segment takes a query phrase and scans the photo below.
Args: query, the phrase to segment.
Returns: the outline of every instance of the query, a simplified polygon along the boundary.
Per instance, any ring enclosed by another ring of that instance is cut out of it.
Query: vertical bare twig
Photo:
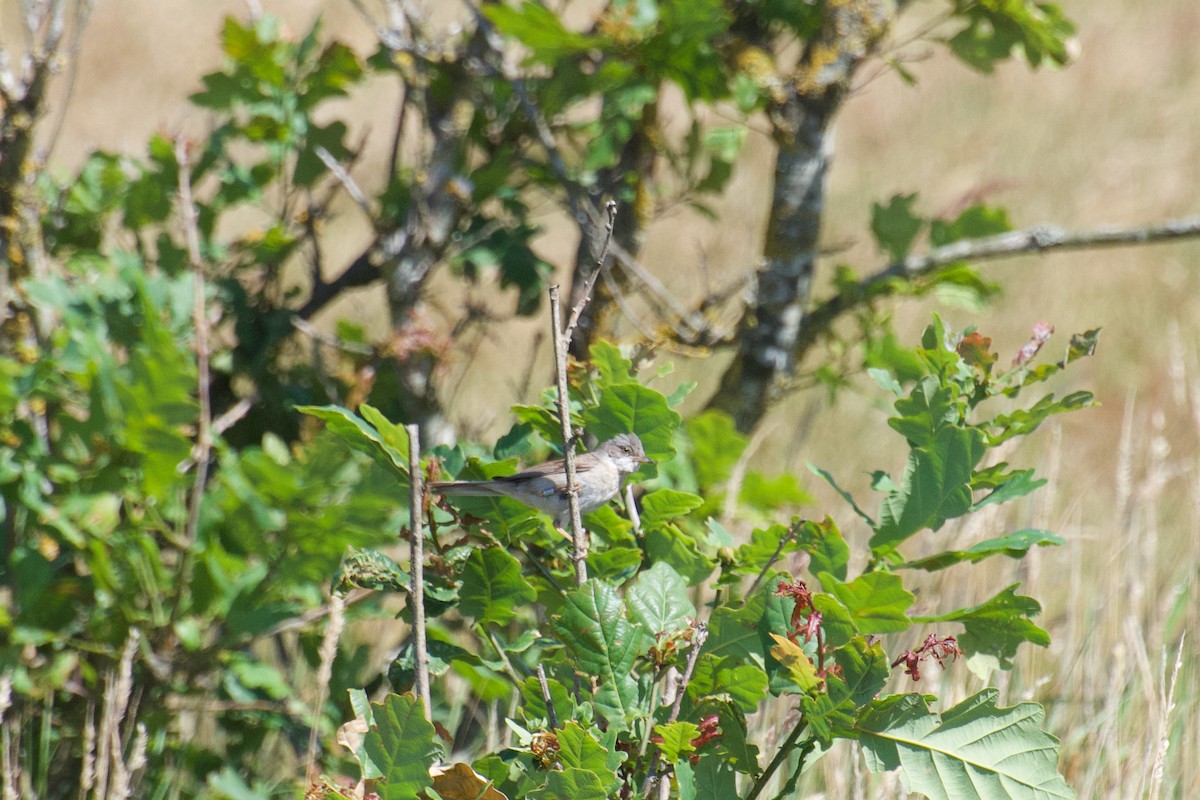
[[[418,425],[405,425],[409,440],[410,506],[410,550],[411,600],[413,607],[415,690],[422,702],[426,719],[432,721],[432,714],[427,653],[423,588],[424,535],[422,514],[423,494],[422,475],[419,456],[420,445]]]
[[[681,711],[683,699],[688,685],[693,675],[695,667],[708,636],[707,623],[701,622],[696,625],[696,630],[692,643],[692,648],[687,660],[684,672],[679,682],[667,723],[673,723],[677,721]],[[663,783],[662,776],[658,771],[658,767],[661,756],[660,751],[656,751],[653,756],[643,788],[643,794],[648,798],[652,797],[655,791],[655,787]]]
[[[588,551],[588,540],[582,524],[578,501],[578,488],[576,482],[574,440],[570,417],[567,376],[567,358],[573,333],[590,298],[596,280],[603,269],[607,257],[617,211],[617,204],[610,200],[606,205],[608,216],[605,241],[595,268],[585,284],[579,300],[573,309],[565,329],[562,324],[560,290],[556,284],[549,289],[554,356],[556,368],[559,413],[564,445],[564,458],[576,579],[577,585],[583,585],[587,579],[586,559]]]
[[[197,386],[199,410],[197,429],[197,442],[193,452],[196,468],[195,478],[189,494],[183,547],[171,613],[171,621],[177,620],[185,587],[189,582],[193,551],[198,531],[201,503],[210,465],[212,447],[211,436],[212,417],[210,394],[210,357],[209,324],[206,308],[206,284],[200,248],[197,211],[192,190],[187,140],[180,136],[175,143],[175,156],[178,166],[178,192],[189,260],[193,273],[193,321],[197,367]]]
[[[570,416],[567,375],[567,355],[569,342],[561,326],[561,305],[559,285],[553,285],[549,291],[553,344],[557,381],[557,400],[564,446],[564,466],[566,474],[566,490],[569,507],[573,555],[577,585],[582,586],[588,579],[586,560],[588,549],[587,535],[582,526],[576,478],[574,438]]]

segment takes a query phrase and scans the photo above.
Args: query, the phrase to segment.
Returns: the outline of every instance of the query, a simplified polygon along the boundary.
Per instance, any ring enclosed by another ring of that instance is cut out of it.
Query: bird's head
[[[612,459],[621,473],[628,474],[637,470],[640,464],[653,462],[646,456],[641,440],[633,433],[623,433],[603,443],[597,448],[597,452],[603,453]]]

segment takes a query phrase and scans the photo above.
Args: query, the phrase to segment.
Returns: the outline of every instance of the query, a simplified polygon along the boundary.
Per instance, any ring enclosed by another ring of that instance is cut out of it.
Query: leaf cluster
[[[873,530],[865,560],[856,556],[831,517],[770,522],[795,504],[809,502],[793,481],[763,475],[752,490],[740,489],[743,512],[717,521],[746,442],[726,418],[709,413],[684,423],[667,397],[636,380],[632,364],[607,342],[593,345],[591,361],[572,368],[570,404],[575,421],[600,440],[622,430],[638,433],[656,464],[645,471],[636,516],[602,508],[584,520],[591,535],[588,582],[576,586],[568,545],[539,513],[508,499],[458,497],[429,506],[429,543],[435,551],[463,548],[469,553],[447,572],[450,591],[434,588],[438,611],[429,619],[434,680],[456,675],[482,697],[517,698],[516,713],[506,720],[515,742],[493,753],[475,743],[470,767],[502,797],[555,797],[571,791],[599,798],[627,796],[661,780],[680,798],[755,796],[774,780],[793,788],[810,753],[845,738],[860,741],[872,770],[902,768],[912,790],[939,796],[1000,796],[987,789],[961,795],[961,780],[931,777],[930,760],[1000,787],[1012,797],[1071,796],[1054,766],[1055,740],[1038,729],[1040,711],[1032,704],[1000,709],[987,691],[939,715],[922,694],[881,694],[899,664],[919,680],[918,662],[932,658],[947,666],[963,652],[973,670],[1008,669],[1021,643],[1047,645],[1049,637],[1035,622],[1040,605],[1010,586],[976,606],[914,615],[907,574],[972,564],[994,556],[1023,557],[1031,547],[1063,544],[1052,532],[1021,530],[909,560],[902,553],[918,535],[936,542],[945,524],[989,505],[1016,500],[1041,485],[1031,470],[986,463],[985,455],[1009,437],[1030,433],[1044,416],[1087,405],[1091,399],[1040,400],[1024,408],[986,415],[987,402],[1001,402],[1042,378],[1029,361],[1005,374],[992,374],[995,359],[977,332],[955,335],[936,316],[919,346],[903,352],[904,373],[877,369],[879,383],[897,394],[889,429],[905,438],[910,454],[900,479],[876,472],[873,486],[882,496],[875,516],[843,492],[851,507]],[[519,422],[491,453],[436,452],[434,469],[479,479],[515,470],[512,452],[544,453],[558,431],[549,395],[545,405],[515,407]],[[771,703],[785,703],[797,714],[779,751],[767,761],[746,719]],[[339,436],[387,451],[386,436],[369,434],[361,421],[338,425]],[[406,692],[413,677],[407,647],[403,669],[392,669],[393,691]],[[763,521],[740,546],[725,527]],[[928,641],[901,654],[889,649],[916,637]],[[426,734],[415,732],[407,751],[425,747]],[[337,420],[350,412],[319,408],[313,412]],[[457,742],[483,733],[459,728]],[[779,767],[798,752],[786,776]],[[687,676],[673,688],[671,674]]]

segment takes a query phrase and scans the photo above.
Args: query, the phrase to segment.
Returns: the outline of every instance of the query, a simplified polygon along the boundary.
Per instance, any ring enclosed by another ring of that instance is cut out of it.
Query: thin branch
[[[424,553],[423,548],[424,533],[422,515],[423,491],[419,452],[419,430],[417,425],[404,425],[409,438],[410,508],[410,567],[411,583],[410,592],[413,612],[415,691],[422,701],[426,720],[431,722],[432,718],[425,622],[423,570]]]
[[[262,634],[261,639],[268,639],[289,631],[302,629],[312,623],[333,613],[333,605],[330,603],[307,611],[302,615],[276,623]],[[347,607],[372,597],[376,594],[372,589],[356,588],[343,596],[342,606]]]
[[[546,705],[548,722],[551,730],[557,730],[559,726],[548,683],[543,664],[539,662],[536,667],[536,673],[544,701]]]
[[[193,198],[187,141],[181,136],[175,142],[175,156],[178,166],[178,192],[189,260],[194,275],[193,298],[193,322],[197,363],[199,412],[195,458],[196,474],[189,494],[182,550],[170,619],[175,620],[181,610],[181,601],[185,587],[189,584],[194,545],[197,540],[201,502],[205,488],[212,454],[211,428],[212,424],[209,325],[206,309],[206,285],[200,246],[197,209]]]
[[[364,213],[373,226],[378,218],[365,194],[349,173],[333,156],[324,146],[317,146],[315,152],[318,157],[339,182]]]
[[[79,65],[79,52],[84,31],[95,4],[95,0],[82,0],[75,5],[75,16],[70,43],[66,49],[67,72],[63,97],[58,103],[61,110],[52,128],[42,152],[39,156],[40,162],[44,164],[50,161],[52,154],[59,139],[76,89]]]
[[[786,759],[807,727],[802,716],[794,728],[763,772],[755,782],[745,800],[755,800],[762,792],[773,775]],[[801,753],[811,750],[811,746],[807,746]]]
[[[667,318],[668,314],[664,313],[664,308],[670,311],[679,321],[679,325],[689,329],[686,336],[695,337],[704,330],[706,326],[702,315],[678,301],[662,282],[631,253],[618,242],[611,246],[617,262],[625,274],[639,282],[648,290],[651,297],[646,299],[657,307],[657,312],[660,317]]]
[[[653,342],[658,338],[655,330],[649,327],[635,312],[626,299],[621,288],[613,278],[610,271],[604,271],[603,276],[604,284],[617,307],[621,312],[640,333],[647,342]]]
[[[668,724],[677,721],[681,710],[683,698],[694,671],[699,656],[709,634],[706,622],[699,622],[696,626],[696,630],[693,637],[692,646],[680,684],[668,719]]]
[[[256,389],[252,394],[240,400],[212,421],[211,432],[212,436],[221,436],[227,430],[243,418],[253,407],[259,396]],[[180,462],[176,469],[179,474],[186,474],[195,466],[200,455],[199,443],[192,446],[191,453],[188,458]]]
[[[502,670],[515,687],[520,687],[522,683],[522,679],[517,673],[512,663],[493,630],[486,629],[486,637],[501,660]],[[481,624],[480,628],[485,628]]]
[[[549,287],[550,310],[558,395],[557,400],[564,446],[564,465],[566,476],[566,493],[568,499],[576,580],[577,586],[582,586],[588,579],[586,561],[588,549],[587,534],[582,525],[576,478],[574,439],[569,408],[567,373],[567,356],[569,341],[564,335],[561,325],[561,303],[559,285]]]
[[[751,585],[744,595],[740,605],[744,606],[749,599],[755,595],[760,585],[770,569],[778,559],[787,545],[797,534],[801,526],[805,524],[806,520],[796,520],[789,528],[780,541],[775,551],[763,566]]]
[[[844,291],[828,299],[808,313],[796,342],[795,359],[797,364],[814,341],[829,331],[834,321],[870,297],[870,290],[890,279],[902,277],[917,278],[956,262],[993,260],[1028,253],[1042,253],[1053,250],[1084,250],[1111,247],[1140,245],[1200,237],[1200,215],[1168,221],[1157,225],[1126,227],[1112,226],[1080,231],[1067,231],[1057,226],[1043,225],[982,238],[962,240],[936,248],[923,255],[915,255],[889,265],[859,283],[855,289]]]
[[[603,270],[612,240],[617,211],[617,205],[615,201],[609,200],[606,204],[607,221],[605,231],[605,239],[594,269],[588,277],[580,294],[579,300],[573,309],[563,335],[568,348],[583,311],[591,300],[591,294],[596,281]]]
[[[979,261],[1006,257],[1024,253],[1039,253],[1055,249],[1072,250],[1148,244],[1179,239],[1200,237],[1200,215],[1168,221],[1157,225],[1131,227],[1109,226],[1083,231],[1068,231],[1054,225],[1041,225],[984,238],[963,240],[939,247],[922,256],[913,256],[892,264],[865,282],[867,287],[895,276],[918,276],[959,261]]]
[[[375,355],[375,348],[369,345],[345,340],[319,331],[313,324],[298,316],[292,316],[291,321],[292,326],[298,331],[321,343],[343,351],[360,355]]]
[[[688,685],[693,675],[695,667],[708,636],[708,631],[706,623],[701,622],[696,625],[696,630],[683,675],[676,689],[675,697],[667,720],[667,724],[676,722],[681,711],[683,699]],[[648,798],[654,794],[656,786],[661,783],[662,776],[658,773],[658,768],[661,757],[661,751],[656,750],[649,765],[647,777],[642,790],[644,795]]]
[[[752,457],[767,437],[768,433],[774,426],[760,425],[755,431],[750,440],[735,464],[726,483],[726,496],[723,511],[723,520],[730,520],[736,515],[742,486]]]

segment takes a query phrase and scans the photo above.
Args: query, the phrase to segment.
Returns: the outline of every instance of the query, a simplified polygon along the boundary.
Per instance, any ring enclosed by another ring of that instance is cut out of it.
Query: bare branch
[[[194,451],[196,471],[188,499],[182,552],[170,619],[175,620],[181,609],[184,589],[189,583],[194,544],[197,538],[201,503],[207,480],[212,450],[212,427],[209,323],[206,304],[206,283],[200,247],[197,210],[192,193],[188,146],[184,137],[178,137],[175,143],[175,158],[178,165],[178,195],[185,234],[188,257],[193,274],[193,321],[197,367],[197,389],[199,408],[196,445]]]
[[[370,202],[362,190],[357,184],[349,173],[332,155],[324,146],[317,146],[315,153],[330,171],[364,213],[370,222],[374,225],[378,218],[371,206]]]
[[[682,706],[683,699],[693,674],[695,667],[704,644],[708,636],[707,623],[699,622],[696,626],[691,649],[686,663],[685,670],[679,682],[667,723],[674,723],[678,719]],[[661,756],[660,751],[656,751],[653,756],[643,788],[643,794],[648,798],[654,794],[656,786],[662,783],[662,775],[657,771]]]
[[[536,667],[536,673],[543,698],[546,704],[548,722],[551,730],[558,730],[558,723],[556,711],[554,707],[548,683],[543,664],[539,661]]]
[[[1034,252],[1039,253],[1057,249],[1072,250],[1148,244],[1179,239],[1200,237],[1200,216],[1168,221],[1157,225],[1131,227],[1111,226],[1082,231],[1068,231],[1054,225],[1039,225],[1024,230],[1012,231],[985,238],[963,240],[939,247],[922,256],[911,256],[903,261],[894,263],[864,282],[868,288],[888,278],[898,276],[918,276],[959,261],[981,261]]]
[[[561,303],[559,285],[549,287],[550,310],[553,348],[556,369],[557,387],[557,398],[564,448],[564,465],[566,476],[566,490],[569,507],[573,554],[577,585],[582,586],[588,579],[586,560],[589,546],[587,532],[583,529],[579,504],[576,476],[574,442],[569,406],[567,374],[567,350],[569,343],[561,327]]]
[[[292,316],[291,325],[298,331],[321,343],[343,351],[360,355],[371,355],[375,354],[375,348],[369,345],[345,340],[322,332],[311,323],[299,316]]]
[[[421,699],[426,720],[431,720],[432,716],[425,623],[423,571],[424,553],[424,532],[422,515],[423,497],[422,475],[419,454],[419,427],[411,424],[404,426],[409,439],[410,507],[410,566],[411,584],[410,593],[412,605],[414,634],[414,650],[415,692]]]
[[[617,212],[617,205],[615,201],[609,200],[606,204],[607,220],[605,230],[605,239],[595,266],[584,285],[563,334],[568,348],[582,313],[590,301],[595,282],[604,268],[612,238]]]
[[[1079,231],[1068,231],[1056,226],[1042,225],[983,238],[960,240],[889,265],[859,283],[855,290],[841,292],[811,310],[804,321],[797,339],[794,360],[798,363],[817,340],[829,332],[834,321],[869,298],[871,289],[892,278],[904,277],[917,278],[956,262],[993,260],[1029,253],[1043,253],[1054,250],[1084,250],[1110,247],[1142,245],[1184,239],[1200,238],[1200,215],[1147,226],[1111,226]]]

